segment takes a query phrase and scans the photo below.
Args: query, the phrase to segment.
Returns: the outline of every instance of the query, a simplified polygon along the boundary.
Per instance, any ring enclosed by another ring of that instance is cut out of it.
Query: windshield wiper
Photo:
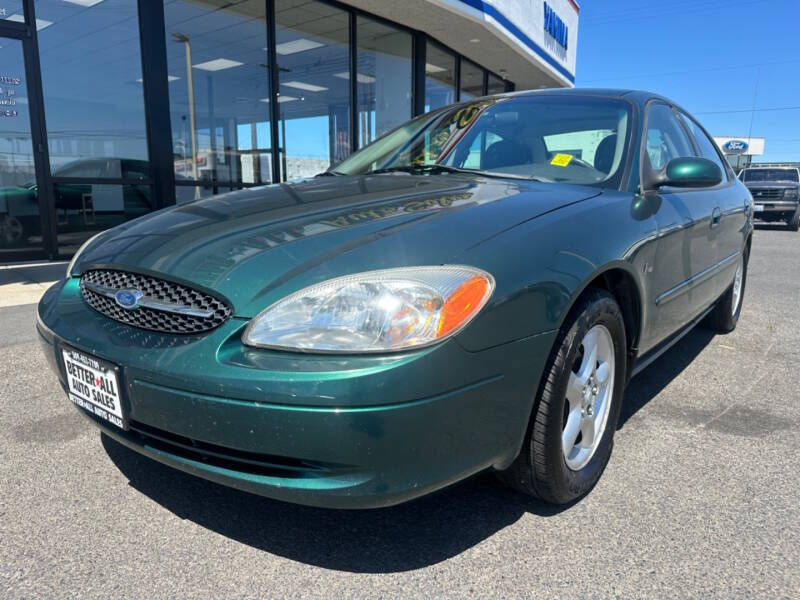
[[[377,174],[397,172],[422,173],[430,173],[434,174],[443,173],[459,173],[484,176],[494,178],[508,178],[542,182],[549,182],[548,180],[535,177],[498,172],[494,172],[475,169],[460,168],[441,164],[428,164],[424,165],[401,165],[372,170],[365,174]]]
[[[338,176],[342,176],[343,174],[333,170],[329,170],[322,172],[315,175],[314,177]]]
[[[368,172],[367,174],[378,174],[396,172],[442,173],[446,172],[467,173],[476,173],[477,171],[466,169],[461,169],[439,164],[425,164],[423,165],[401,165],[377,169]]]

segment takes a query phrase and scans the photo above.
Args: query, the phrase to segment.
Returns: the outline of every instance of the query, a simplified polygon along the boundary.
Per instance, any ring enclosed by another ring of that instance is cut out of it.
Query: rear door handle
[[[721,219],[722,213],[721,209],[716,206],[712,212],[711,219],[711,229],[719,225]]]

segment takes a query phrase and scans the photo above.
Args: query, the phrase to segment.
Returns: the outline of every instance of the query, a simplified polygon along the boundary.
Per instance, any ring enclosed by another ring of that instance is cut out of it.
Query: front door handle
[[[719,225],[721,219],[722,213],[721,209],[716,206],[712,212],[711,218],[711,222],[710,226],[713,228]]]

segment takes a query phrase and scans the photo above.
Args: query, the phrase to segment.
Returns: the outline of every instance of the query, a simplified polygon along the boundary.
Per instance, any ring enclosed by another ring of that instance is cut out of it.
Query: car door
[[[738,257],[743,248],[748,216],[751,206],[750,194],[743,186],[735,185],[736,181],[724,158],[720,154],[719,150],[705,130],[692,118],[681,111],[678,111],[679,117],[690,132],[700,156],[716,163],[723,173],[723,179],[720,184],[706,191],[719,209],[716,240],[718,269],[715,275],[715,299],[727,289],[734,277]]]
[[[654,317],[651,327],[651,338],[655,344],[662,341],[693,320],[716,298],[716,284],[713,274],[717,259],[718,208],[716,194],[706,189],[690,189],[664,186],[656,190],[647,192],[648,196],[655,195],[657,209],[654,214],[658,228],[653,270],[650,275],[651,307]],[[696,155],[687,131],[669,105],[656,101],[648,105],[644,132],[646,149],[642,154],[642,168],[661,171],[671,159]]]

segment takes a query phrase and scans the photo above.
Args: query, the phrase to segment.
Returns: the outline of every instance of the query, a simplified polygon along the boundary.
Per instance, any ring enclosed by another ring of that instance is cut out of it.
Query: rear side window
[[[681,126],[671,108],[663,104],[657,103],[650,105],[648,110],[646,140],[646,151],[652,168],[657,171],[663,169],[671,159],[694,156],[694,151],[684,128]]]
[[[715,144],[691,117],[683,113],[679,113],[681,119],[690,132],[698,147],[700,156],[713,162],[721,169],[723,176],[723,181],[727,181],[727,170],[725,165],[720,157]]]

